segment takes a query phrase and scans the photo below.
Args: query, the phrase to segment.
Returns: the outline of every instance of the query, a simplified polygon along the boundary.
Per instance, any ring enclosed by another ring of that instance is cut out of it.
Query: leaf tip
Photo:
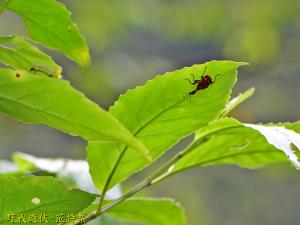
[[[82,49],[77,49],[76,51],[78,55],[78,62],[83,72],[86,73],[88,70],[90,66],[91,62],[91,60],[89,50],[88,48],[80,48]]]
[[[247,62],[237,62],[239,66],[247,66],[251,64]]]

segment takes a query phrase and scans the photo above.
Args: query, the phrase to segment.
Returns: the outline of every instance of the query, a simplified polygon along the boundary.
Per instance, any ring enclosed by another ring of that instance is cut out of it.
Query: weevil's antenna
[[[203,73],[201,77],[202,79],[205,73],[207,68],[207,67],[206,65],[203,72]]]
[[[215,82],[217,77],[221,75],[222,74],[217,74],[214,79],[213,84]]]
[[[199,81],[200,80],[195,80],[195,77],[193,73],[189,75],[193,76],[191,77],[193,78],[193,82],[191,82],[191,80],[187,78],[184,79],[186,80],[191,84],[193,85],[198,83]]]

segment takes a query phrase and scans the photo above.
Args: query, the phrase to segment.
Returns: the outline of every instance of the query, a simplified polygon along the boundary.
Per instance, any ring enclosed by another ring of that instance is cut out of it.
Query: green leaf
[[[115,142],[102,142],[99,141],[95,142],[88,142],[87,153],[87,159],[89,166],[89,170],[93,181],[95,185],[101,193],[106,183],[110,176],[111,171],[113,171],[115,166],[122,151],[123,146]],[[118,182],[117,181],[110,184],[110,188],[111,187]]]
[[[296,121],[298,122],[291,123],[287,122],[288,123],[278,123],[278,126],[282,126],[286,127],[286,128],[294,131],[298,133],[300,133],[300,121]],[[271,125],[273,125],[272,123]]]
[[[249,98],[254,94],[255,88],[251,88],[246,91],[242,93],[241,93],[236,97],[230,100],[226,106],[227,107],[223,110],[221,116],[220,114],[220,118],[224,117],[235,108],[240,104],[242,103]]]
[[[265,137],[267,141],[278,149],[284,152],[288,158],[297,169],[300,169],[300,162],[298,156],[298,152],[300,148],[300,134],[297,133],[282,126],[278,126],[274,125],[272,126],[268,126],[252,124],[245,124],[246,127],[249,127],[259,132]]]
[[[182,225],[186,224],[186,220],[184,211],[180,204],[176,203],[174,200],[165,198],[156,199],[154,198],[130,198],[110,209],[107,213],[110,216],[122,219],[141,223],[151,225]],[[87,209],[82,212],[86,213],[90,213],[97,209],[98,204],[94,204]]]
[[[55,128],[73,135],[77,135],[89,141],[98,140],[115,141],[125,143],[132,147],[144,155],[143,157],[147,157],[147,149],[117,120],[109,113],[105,111],[93,102],[88,99],[81,93],[71,87],[67,81],[38,76],[24,71],[15,71],[8,69],[1,69],[0,72],[0,111],[7,113],[26,123],[35,124],[43,124]]]
[[[39,221],[41,215],[44,214],[48,216],[48,225],[56,224],[56,215],[63,214],[65,218],[68,213],[75,215],[89,205],[95,200],[95,195],[84,192],[78,189],[68,190],[62,182],[51,177],[36,177],[31,176],[27,177],[20,177],[16,178],[12,177],[0,177],[0,203],[1,207],[0,224],[12,224],[11,220],[8,221],[10,215],[15,214],[15,223],[18,223],[18,218],[21,214],[26,217],[28,223],[30,223],[28,219],[31,215],[35,215],[39,218],[36,224],[46,224]]]
[[[120,97],[113,107],[108,110],[117,118],[149,149],[154,160],[175,144],[181,139],[195,131],[209,122],[217,118],[229,100],[231,89],[236,81],[237,68],[246,64],[230,61],[212,61],[205,64],[188,67],[156,77],[142,86],[129,91]],[[147,165],[147,161],[132,151],[127,146],[116,143],[99,142],[90,142],[88,146],[88,160],[90,167],[90,172],[97,187],[102,190],[106,181],[110,175],[118,161],[120,155],[125,151],[126,152],[109,186],[111,187]],[[193,72],[198,80],[207,65],[206,73],[214,79],[217,74],[221,74],[215,83],[205,90],[201,90],[196,94],[191,97],[191,103],[188,93],[197,87],[188,83],[185,79],[190,78]]]
[[[54,71],[54,73],[49,75],[60,76],[62,68],[59,66],[47,55],[21,37],[11,36],[2,36],[0,39],[0,62],[7,66],[17,69],[29,71],[34,67],[41,65],[48,67]]]
[[[71,21],[71,14],[63,4],[55,0],[11,0],[9,4],[8,3],[6,8],[22,16],[31,38],[51,48],[57,49],[84,68],[89,68],[90,60],[89,50],[83,37],[80,33],[76,24]]]
[[[300,166],[297,158],[290,144],[295,144],[299,149],[300,145],[300,135],[283,127],[275,126],[270,126],[247,124],[243,124],[233,119],[226,118],[211,123],[206,127],[199,130],[195,139],[195,142],[186,155],[181,158],[172,168],[170,173],[175,173],[188,168],[196,166],[208,166],[222,164],[231,164],[246,168],[258,168],[271,163],[287,162],[287,158],[284,156],[283,152],[287,155],[288,159],[296,166]]]
[[[37,166],[33,163],[28,160],[21,155],[23,154],[15,153],[12,155],[13,161],[14,161],[16,165],[19,170],[20,171],[24,173],[27,172],[32,171],[37,169]]]

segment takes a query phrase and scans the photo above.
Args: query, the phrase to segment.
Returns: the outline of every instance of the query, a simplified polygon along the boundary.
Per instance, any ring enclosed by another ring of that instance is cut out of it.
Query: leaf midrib
[[[276,150],[268,151],[262,150],[258,150],[256,151],[252,151],[230,154],[225,156],[219,157],[214,158],[209,160],[203,161],[199,163],[185,167],[181,169],[175,171],[170,173],[173,174],[174,176],[174,174],[184,170],[198,166],[204,166],[202,165],[214,162],[228,158],[233,158],[242,155],[266,154],[266,152],[269,153],[279,153],[281,152]],[[176,169],[176,166],[175,167]]]
[[[26,19],[27,20],[31,22],[41,28],[48,33],[49,33],[57,39],[66,46],[67,46],[69,47],[65,49],[67,49],[70,48],[70,46],[68,42],[64,41],[64,39],[63,39],[58,35],[57,35],[52,31],[48,29],[44,26],[33,19],[27,16],[16,10],[15,10],[8,6],[7,8],[12,11],[20,15]],[[71,50],[73,47],[71,46]]]
[[[4,96],[0,94],[0,99],[4,99],[4,101],[8,101],[12,102],[16,104],[19,104],[34,111],[35,111],[47,114],[54,117],[67,122],[69,123],[73,123],[79,125],[96,133],[103,135],[103,134],[109,137],[124,143],[124,141],[110,134],[103,131],[98,130],[91,127],[87,126],[84,124],[77,121],[72,120],[68,119],[67,118],[57,114],[43,109],[37,108],[31,105],[23,103],[23,102],[12,99],[6,96]],[[77,135],[82,137],[81,135],[77,134]],[[88,140],[89,141],[88,139],[83,137],[83,138]],[[70,133],[72,133],[71,131]]]

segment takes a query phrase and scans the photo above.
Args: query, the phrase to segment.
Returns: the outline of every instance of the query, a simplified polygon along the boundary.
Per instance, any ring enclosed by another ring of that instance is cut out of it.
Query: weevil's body
[[[206,75],[201,77],[201,80],[194,80],[194,83],[191,84],[197,84],[197,86],[195,90],[190,92],[189,95],[194,95],[197,91],[202,90],[207,88],[213,83],[215,83],[211,80],[213,79],[208,75]]]
[[[205,72],[207,67],[205,67],[205,68],[202,75],[200,80],[195,80],[195,78],[193,74],[191,74],[193,78],[193,82],[192,83],[189,79],[185,79],[187,80],[191,83],[189,84],[197,84],[197,85],[196,89],[190,92],[189,93],[190,96],[196,94],[199,90],[203,90],[207,88],[212,84],[215,82],[217,76],[221,75],[220,74],[216,75],[214,81],[212,79],[209,75],[204,75]]]

